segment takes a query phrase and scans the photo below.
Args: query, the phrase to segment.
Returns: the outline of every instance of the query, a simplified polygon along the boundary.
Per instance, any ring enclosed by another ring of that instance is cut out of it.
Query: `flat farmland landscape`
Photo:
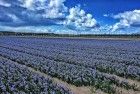
[[[4,36],[0,36],[0,94],[140,94],[140,40],[136,39],[126,39],[128,40],[122,39],[101,39],[95,38],[97,39],[69,38],[58,38],[32,37]]]

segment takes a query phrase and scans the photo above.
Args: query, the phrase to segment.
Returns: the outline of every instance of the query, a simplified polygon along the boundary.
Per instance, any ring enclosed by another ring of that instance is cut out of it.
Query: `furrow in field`
[[[43,53],[43,52],[47,52],[45,53],[49,52],[47,51],[57,54],[59,53],[64,55],[65,56],[73,56],[73,58],[76,57],[76,61],[79,59],[77,58],[81,59],[84,58],[84,59],[82,61],[86,59],[86,60],[90,60],[92,57],[92,60],[99,59],[97,60],[102,60],[114,63],[115,62],[120,63],[124,63],[126,65],[135,65],[140,67],[140,62],[139,64],[140,58],[139,56],[133,56],[133,54],[129,55],[127,55],[131,53],[126,53],[125,52],[126,56],[122,56],[121,54],[117,54],[119,53],[115,51],[110,53],[106,52],[106,50],[104,51],[99,51],[95,50],[94,52],[82,52],[82,50],[76,51],[74,52],[70,50],[66,50],[64,49],[58,50],[58,48],[52,47],[51,48],[51,49],[47,47],[47,49],[43,49],[46,47],[43,48],[43,47],[40,48],[39,46],[39,48],[34,46],[30,47],[26,46],[20,46],[19,44],[19,47],[21,47],[25,48],[39,51]],[[13,45],[16,46],[18,45]],[[86,57],[85,59],[84,57],[85,57]],[[116,54],[118,55],[115,55]],[[127,57],[128,56],[130,57]]]
[[[34,68],[30,67],[27,66],[14,61],[15,60],[12,60],[6,57],[1,57],[3,58],[11,60],[13,64],[14,62],[15,65],[19,65],[23,67],[24,69],[24,67],[29,70],[35,73],[41,75],[39,76],[43,76],[43,77],[48,79],[48,78],[53,80],[53,82],[59,85],[59,84],[64,87],[66,87],[70,90],[72,90],[70,91],[74,94],[94,94],[92,93],[97,94],[107,94],[99,90],[96,90],[94,87],[90,86],[85,86],[79,87],[69,84],[68,83],[61,80],[57,78],[52,78],[46,74],[39,71],[40,70],[35,70]],[[123,88],[121,88],[115,85],[112,86],[116,89],[116,90],[115,94],[139,94],[139,91],[127,90]],[[122,79],[126,80],[126,79],[115,76],[121,80],[124,80]],[[131,83],[132,85],[132,81],[131,80],[127,80]],[[135,85],[137,83],[136,81]],[[105,74],[108,75],[110,74]]]
[[[129,50],[124,51],[126,50],[117,49],[114,47],[106,47],[102,46],[104,47],[99,46],[95,46],[91,47],[93,46],[90,47],[89,45],[85,45],[83,46],[79,45],[73,46],[76,44],[69,44],[68,46],[68,43],[66,44],[62,44],[59,42],[60,43],[55,43],[55,44],[52,42],[53,43],[49,42],[50,43],[46,42],[40,43],[41,42],[37,43],[39,42],[34,42],[34,44],[31,40],[27,40],[25,41],[21,40],[17,41],[19,40],[13,40],[16,42],[11,43],[7,42],[10,44],[16,43],[16,45],[28,46],[35,47],[45,48],[46,46],[49,50],[49,48],[55,49],[56,48],[58,50],[62,51],[66,50],[70,51],[68,50],[75,52],[80,52],[78,51],[83,52],[89,52],[89,54],[92,53],[92,54],[97,52],[100,51],[100,53],[105,52],[104,54],[110,52],[114,54],[114,56],[116,52],[118,52],[121,54],[119,55],[124,54],[128,54],[133,53],[135,52],[131,52],[130,50],[128,51]],[[138,54],[139,51],[134,51]],[[64,45],[66,46],[64,47],[63,45]],[[5,42],[0,42],[3,43]]]
[[[95,60],[103,60],[105,61],[115,63],[113,62],[120,63],[124,63],[126,65],[132,65],[139,66],[140,68],[140,62],[139,64],[140,58],[139,56],[132,56],[134,55],[130,53],[126,53],[125,52],[126,56],[122,56],[121,54],[118,54],[119,53],[115,51],[110,53],[109,51],[109,53],[104,51],[99,51],[99,53],[96,49],[94,52],[94,53],[89,52],[91,53],[85,52],[84,54],[81,49],[80,52],[76,51],[76,52],[67,51],[63,49],[59,50],[57,49],[59,48],[55,48],[56,46],[51,48],[47,47],[45,50],[45,47],[36,47],[35,45],[33,46],[26,45],[22,46],[24,45],[19,45],[9,44],[12,45],[14,47],[20,47],[22,50],[22,48],[26,50],[32,50],[39,51],[41,53],[53,53],[61,55],[60,59],[61,57],[63,60],[67,58],[68,59],[70,57],[72,57],[71,61],[75,61],[74,62],[78,60],[85,61],[85,59],[87,63],[90,59],[90,63],[91,62]],[[5,44],[7,43],[3,44],[3,45],[7,45]],[[74,59],[76,56],[76,60]],[[116,53],[117,55],[115,56]]]
[[[53,60],[57,62],[60,61],[58,62],[63,62],[76,65],[81,66],[83,66],[89,68],[95,68],[100,71],[103,72],[114,74],[115,73],[117,75],[124,77],[133,77],[133,75],[137,76],[134,74],[136,73],[137,75],[138,76],[134,79],[138,79],[139,81],[139,71],[140,73],[139,67],[136,66],[129,66],[122,64],[105,62],[106,61],[100,62],[98,62],[98,61],[94,63],[92,62],[91,64],[87,64],[87,61],[86,63],[76,62],[70,62],[66,60],[57,58],[53,58],[55,57],[52,55],[48,57],[47,58],[47,54],[45,55],[44,55],[40,53],[36,53],[36,51],[32,51],[31,53],[31,50],[23,49],[19,48],[19,49],[13,47],[13,48],[1,46],[2,47],[6,49],[17,51],[23,53],[29,54],[35,56],[43,57],[48,59]],[[130,72],[132,73],[131,70],[133,69],[137,70],[135,71],[136,72],[132,74],[130,74]],[[123,71],[121,72],[119,74],[119,71]],[[66,59],[68,59],[67,57]],[[130,69],[128,68],[130,67]],[[127,71],[127,75],[126,73]],[[92,64],[94,65],[91,65]],[[117,70],[114,70],[115,69]]]
[[[5,57],[1,57],[0,55],[0,58],[8,59],[9,60],[13,62],[11,63],[15,63],[13,64],[20,66],[18,65],[22,66],[22,67],[27,69],[35,73],[41,75],[39,76],[43,76],[43,77],[48,79],[49,78],[50,79],[55,83],[62,86],[67,88],[74,94],[92,94],[92,92],[90,88],[90,87],[87,86],[86,88],[86,86],[78,87],[71,84],[68,84],[68,83],[61,80],[57,78],[53,78],[46,74],[41,72],[38,70],[36,70],[31,67],[29,67],[25,65],[23,65],[19,63]],[[101,93],[99,94],[105,94],[105,93],[99,90],[94,91],[98,93],[95,93],[97,94]]]
[[[63,77],[64,77],[68,76],[69,80],[70,80],[72,76],[74,77],[75,75],[79,76],[76,74],[80,74],[82,76],[83,74],[83,77],[88,77],[90,76],[91,79],[91,76],[89,75],[89,76],[86,74],[90,74],[91,74],[90,71],[91,70],[91,72],[93,72],[96,70],[87,69],[89,68],[83,68],[85,67],[80,68],[80,67],[78,68],[78,66],[74,68],[74,66],[70,67],[68,66],[72,66],[70,65],[66,66],[69,67],[67,70],[61,68],[63,68],[67,65],[64,63],[65,64],[61,63],[64,64],[59,66],[58,64],[57,66],[55,65],[52,66],[52,65],[49,67],[56,67],[53,70],[55,69],[55,71],[50,70],[52,69],[46,71],[42,71],[43,70],[37,69],[41,66],[38,64],[36,66],[36,63],[34,63],[36,60],[41,61],[37,59],[40,59],[36,57],[36,58],[31,57],[28,55],[27,54],[28,59],[31,59],[32,58],[31,62],[26,59],[27,60],[24,60],[26,55],[22,53],[20,54],[14,53],[16,54],[12,56],[15,57],[17,56],[15,55],[19,56],[18,55],[22,57],[20,58],[14,58],[7,56],[10,54],[12,54],[11,50],[10,53],[5,56],[6,55],[1,55],[4,56],[15,61],[27,65],[25,66],[30,66],[27,64],[31,64],[29,65],[37,70],[41,70],[39,71],[45,72],[45,73],[49,71],[50,72],[49,75],[60,78],[64,80]],[[103,73],[95,72],[98,74],[94,75],[93,76],[92,80],[90,80],[91,82],[94,81],[95,77],[97,77],[96,80],[99,79],[97,80],[101,79],[102,80],[101,82],[100,84],[101,86],[103,83],[105,87],[99,87],[101,89],[105,88],[107,84],[105,84],[102,81],[105,81],[105,82],[106,83],[107,80],[110,83],[116,84],[122,87],[124,87],[124,85],[129,86],[126,88],[137,88],[137,90],[140,90],[136,87],[131,86],[133,85],[130,86],[128,82],[126,82],[126,80],[122,82],[115,78],[113,77],[115,76],[110,75],[110,76],[106,74],[101,74]],[[77,68],[78,70],[77,73],[74,74],[74,76],[70,74],[74,72],[75,71],[71,71],[70,73],[66,72],[69,70],[75,70],[76,72]],[[46,68],[50,65],[46,66],[45,65],[47,62],[41,62],[42,65],[43,63],[44,68]],[[78,85],[80,84],[84,83],[83,84],[86,82],[83,82],[84,80],[81,82],[83,83],[79,82],[78,81]],[[71,83],[76,84],[74,83],[75,81],[75,80],[71,80]],[[88,72],[89,70],[89,73],[86,73],[86,71]],[[68,83],[69,81],[65,79]],[[104,90],[104,91],[109,92],[109,91]],[[59,70],[60,67],[60,72],[57,70]],[[49,63],[47,64],[51,63],[52,62],[48,62]],[[67,74],[68,73],[68,75],[64,75],[65,74]],[[55,62],[52,63],[55,64]],[[32,65],[33,63],[34,65]],[[52,73],[53,71],[53,75]],[[55,76],[54,74],[55,72]],[[62,76],[63,74],[64,76]],[[99,82],[97,83],[99,84]],[[57,72],[58,71],[58,74]],[[78,73],[79,72],[81,73]]]
[[[60,84],[56,84],[56,83],[52,81],[51,77],[41,75],[38,73],[27,67],[17,63],[12,60],[0,56],[0,88],[0,94],[28,94],[32,92],[34,94],[49,94],[53,92],[53,93],[58,94],[73,94],[68,88],[63,86]]]

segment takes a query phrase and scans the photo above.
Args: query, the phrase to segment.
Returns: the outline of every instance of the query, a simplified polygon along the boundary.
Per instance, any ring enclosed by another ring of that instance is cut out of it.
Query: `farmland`
[[[14,36],[16,37],[8,36],[9,37],[4,36],[0,36],[0,93],[5,94],[5,93],[16,94],[75,94],[83,94],[79,92],[72,89],[73,87],[77,88],[84,87],[84,89],[88,87],[90,92],[85,92],[84,94],[100,94],[104,93],[111,94],[140,94],[140,40],[123,40],[115,39],[117,40],[109,39],[87,39],[79,38],[75,39],[69,38],[50,38],[22,37]],[[99,92],[95,91],[101,91]]]

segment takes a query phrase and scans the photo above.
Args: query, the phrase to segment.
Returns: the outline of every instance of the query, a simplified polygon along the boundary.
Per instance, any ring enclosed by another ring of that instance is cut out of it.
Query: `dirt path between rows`
[[[62,85],[66,87],[71,90],[74,94],[105,94],[105,93],[99,90],[93,92],[91,89],[91,87],[84,87],[86,86],[81,87],[77,87],[73,85],[69,84],[68,83],[61,80],[57,78],[53,78],[44,73],[43,73],[39,71],[37,71],[30,67],[28,67],[24,65],[21,66],[23,66],[29,69],[29,70],[39,74],[40,75],[41,75],[48,78],[48,77],[54,81],[54,83],[57,83]]]

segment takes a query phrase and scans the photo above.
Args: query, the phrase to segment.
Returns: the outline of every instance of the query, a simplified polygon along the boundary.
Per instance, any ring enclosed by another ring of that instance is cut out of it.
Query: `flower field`
[[[76,94],[68,87],[60,84],[53,81],[53,78],[56,78],[64,82],[77,87],[85,86],[86,87],[93,87],[97,90],[100,90],[105,93],[110,94],[140,94],[140,40],[114,40],[108,39],[110,40],[86,39],[79,39],[57,38],[41,38],[25,37],[27,38],[21,37],[6,37],[2,36],[4,37],[0,37],[0,93],[3,94]],[[29,67],[36,71],[43,73],[50,77],[45,77],[40,74],[28,69]],[[126,91],[125,93],[122,91]]]

